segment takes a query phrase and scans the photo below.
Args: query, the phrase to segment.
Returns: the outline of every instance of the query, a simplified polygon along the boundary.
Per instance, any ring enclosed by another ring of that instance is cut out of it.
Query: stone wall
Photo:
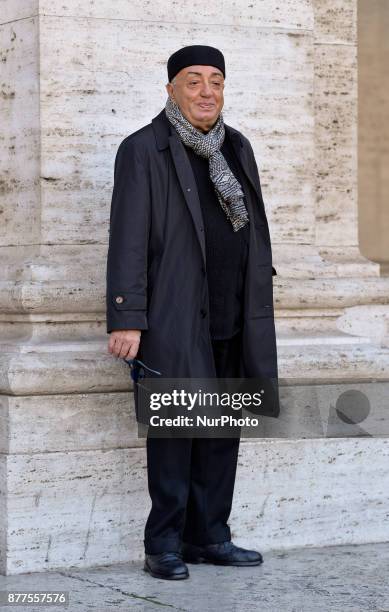
[[[166,58],[181,45],[200,43],[216,45],[225,53],[227,70],[225,120],[249,137],[255,150],[273,243],[280,377],[289,392],[282,417],[261,440],[242,441],[231,526],[236,540],[263,548],[343,542],[377,541],[388,538],[389,530],[385,513],[387,474],[383,469],[370,499],[365,497],[373,476],[370,457],[385,461],[387,450],[386,430],[381,437],[354,440],[344,434],[336,440],[314,421],[305,440],[300,430],[307,419],[306,402],[297,385],[376,380],[383,384],[388,377],[388,279],[380,278],[379,267],[359,253],[357,217],[357,127],[356,0],[266,0],[255,3],[194,2],[186,4],[123,0],[94,2],[33,0],[18,3],[8,0],[3,2],[0,29],[2,85],[0,136],[3,144],[1,189],[0,370],[0,508],[0,561],[3,574],[109,563],[142,557],[143,524],[149,508],[143,440],[137,438],[127,366],[108,355],[105,325],[105,263],[114,157],[120,140],[155,117],[165,103]],[[370,520],[368,531],[348,508],[368,509]],[[382,410],[382,393],[376,408]]]

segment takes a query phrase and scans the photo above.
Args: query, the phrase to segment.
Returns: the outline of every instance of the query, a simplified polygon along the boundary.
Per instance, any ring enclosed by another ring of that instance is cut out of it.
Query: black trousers
[[[179,551],[182,541],[199,545],[222,542],[231,539],[230,529],[227,523],[231,510],[235,480],[240,438],[151,438],[147,439],[147,455],[148,487],[152,505],[145,527],[144,536],[145,553],[154,554],[166,551]],[[216,369],[218,377],[240,377],[241,331],[230,339],[226,340],[214,340],[212,343]]]

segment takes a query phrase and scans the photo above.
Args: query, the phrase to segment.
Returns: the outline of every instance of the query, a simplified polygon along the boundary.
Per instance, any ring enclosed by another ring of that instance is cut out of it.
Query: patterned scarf
[[[220,150],[225,138],[225,130],[223,117],[221,112],[213,128],[205,134],[193,126],[183,115],[179,107],[169,96],[165,108],[165,112],[169,120],[176,130],[183,143],[193,149],[195,153],[209,160],[210,177],[214,185],[219,202],[227,217],[230,221],[235,232],[246,225],[250,221],[244,201],[244,194],[240,184],[233,174]]]

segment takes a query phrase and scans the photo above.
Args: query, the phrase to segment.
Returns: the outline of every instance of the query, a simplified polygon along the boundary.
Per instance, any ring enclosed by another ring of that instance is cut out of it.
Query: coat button
[[[206,309],[202,308],[200,311],[201,317],[204,318],[206,317],[207,313]]]
[[[124,299],[124,297],[122,296],[117,296],[115,299],[116,303],[120,304],[123,303]]]

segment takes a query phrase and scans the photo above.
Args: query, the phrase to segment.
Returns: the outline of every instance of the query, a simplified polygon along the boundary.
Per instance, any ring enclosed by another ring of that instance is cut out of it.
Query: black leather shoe
[[[187,567],[183,561],[182,554],[175,552],[165,552],[157,554],[146,554],[145,557],[144,570],[154,576],[152,577],[173,580],[185,579],[189,577],[189,572]]]
[[[263,561],[262,555],[258,551],[244,549],[236,546],[230,541],[214,544],[210,544],[203,546],[196,546],[192,544],[182,543],[182,552],[184,561],[188,563],[211,563],[216,565],[237,566],[251,566],[260,565]]]

